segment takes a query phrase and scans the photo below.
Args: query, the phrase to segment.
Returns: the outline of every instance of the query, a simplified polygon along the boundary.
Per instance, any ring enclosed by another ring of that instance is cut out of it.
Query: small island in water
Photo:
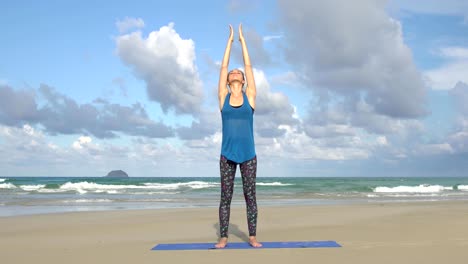
[[[105,177],[112,177],[125,178],[129,177],[127,173],[121,170],[112,170],[114,171],[110,171]]]

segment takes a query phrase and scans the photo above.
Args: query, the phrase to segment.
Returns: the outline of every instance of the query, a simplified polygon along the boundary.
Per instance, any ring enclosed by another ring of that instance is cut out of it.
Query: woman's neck
[[[231,87],[231,94],[234,96],[238,96],[242,95],[242,88],[241,86],[233,85]]]
[[[231,93],[232,96],[237,97],[241,96],[242,94],[242,90],[232,90]]]

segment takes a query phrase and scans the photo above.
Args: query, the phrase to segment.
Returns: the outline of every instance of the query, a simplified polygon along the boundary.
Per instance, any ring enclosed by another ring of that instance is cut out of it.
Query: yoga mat
[[[298,241],[294,242],[260,242],[263,246],[259,248],[255,248],[251,246],[246,242],[229,242],[224,249],[261,249],[284,248],[321,248],[338,247],[342,247],[337,242],[333,241]],[[215,243],[177,243],[175,244],[159,244],[152,248],[152,250],[202,250],[217,249],[214,247]]]

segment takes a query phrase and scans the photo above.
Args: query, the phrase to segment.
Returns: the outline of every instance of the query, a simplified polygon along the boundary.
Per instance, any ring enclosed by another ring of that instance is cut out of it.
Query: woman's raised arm
[[[240,24],[239,27],[239,41],[241,42],[244,64],[245,72],[247,84],[246,90],[246,94],[248,99],[251,106],[251,107],[255,109],[256,87],[254,76],[246,43],[242,30],[242,24]]]
[[[228,92],[227,85],[228,70],[230,55],[233,39],[233,29],[231,25],[229,25],[230,31],[230,33],[225,51],[221,66],[220,73],[218,88],[218,94],[219,104],[220,110],[222,110],[224,102]]]

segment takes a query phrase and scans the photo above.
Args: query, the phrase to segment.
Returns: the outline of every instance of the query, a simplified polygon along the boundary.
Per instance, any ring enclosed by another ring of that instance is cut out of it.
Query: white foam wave
[[[126,191],[145,190],[155,190],[159,191],[164,190],[175,190],[184,187],[194,189],[200,189],[213,187],[219,185],[218,183],[214,183],[199,181],[195,181],[184,183],[173,183],[169,184],[153,183],[146,183],[143,185],[119,185],[101,184],[90,182],[85,181],[83,182],[78,182],[76,183],[68,182],[60,186],[60,188],[54,192],[74,191],[83,194],[90,192],[97,193],[103,193],[116,194],[121,193]]]
[[[375,195],[369,194],[366,196],[369,198],[390,197],[395,198],[412,198],[423,197],[421,198],[430,197],[447,197],[447,195],[445,195],[438,193],[383,193],[379,194],[373,194]]]
[[[58,189],[54,189],[40,188],[42,189],[38,189],[37,192],[42,193],[61,193],[65,191]]]
[[[278,182],[265,183],[259,182],[260,183],[256,183],[256,185],[263,186],[289,186],[294,184],[289,184]]]
[[[62,185],[58,188],[62,191],[75,191],[81,194],[84,194],[89,192],[90,191],[96,193],[109,192],[107,193],[114,192],[114,193],[120,190],[121,190],[133,188],[137,188],[140,186],[132,185],[113,185],[99,184],[91,182],[83,181],[85,182],[78,182],[76,183],[68,182]]]
[[[145,183],[144,185],[155,189],[162,190],[175,190],[184,187],[195,189],[202,189],[206,188],[215,187],[219,185],[219,183],[210,182],[198,181],[190,181],[192,182],[180,183],[170,183],[166,184],[156,183]]]
[[[45,187],[47,185],[40,184],[42,185],[21,185],[20,188],[26,191],[37,191]]]
[[[97,203],[110,202],[114,202],[110,199],[79,199],[75,200],[67,200],[61,201],[64,203]]]
[[[468,185],[458,185],[457,188],[458,190],[467,191],[468,191]]]
[[[132,192],[133,195],[173,195],[178,194],[181,192],[177,192],[171,191],[173,192],[167,191],[147,191],[143,192]]]
[[[8,183],[1,183],[0,185],[0,189],[13,189],[17,188],[14,184]]]
[[[7,181],[5,180],[7,179],[0,178],[0,183],[3,182]]]
[[[418,186],[408,186],[386,187],[376,187],[373,191],[376,193],[435,193],[444,191],[449,190],[453,190],[453,187],[447,187],[439,185],[432,185],[422,184]]]

